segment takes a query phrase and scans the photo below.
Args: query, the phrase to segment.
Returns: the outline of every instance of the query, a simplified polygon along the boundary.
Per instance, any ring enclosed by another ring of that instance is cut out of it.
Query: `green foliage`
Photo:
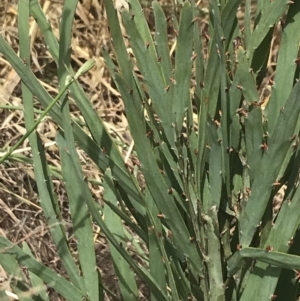
[[[102,55],[124,103],[136,154],[140,162],[139,172],[143,174],[145,186],[141,189],[135,176],[129,170],[117,148],[77,82],[77,78],[93,66],[90,61],[74,75],[70,63],[71,30],[76,4],[66,1],[60,26],[60,38],[58,43],[37,1],[20,1],[19,10],[20,59],[0,36],[0,50],[21,77],[26,126],[32,149],[33,161],[42,208],[59,255],[68,276],[68,280],[58,275],[33,258],[27,245],[22,249],[0,236],[0,262],[9,274],[18,275],[20,280],[13,288],[16,294],[26,291],[28,285],[19,265],[25,266],[32,275],[32,283],[41,286],[40,299],[48,300],[43,283],[52,287],[68,300],[103,300],[106,289],[102,287],[101,276],[97,273],[91,221],[99,225],[108,239],[111,253],[123,300],[138,300],[138,286],[134,275],[139,276],[151,290],[151,300],[206,300],[267,300],[277,294],[277,300],[285,300],[287,290],[291,300],[296,300],[298,290],[295,275],[286,270],[300,270],[299,248],[293,247],[300,243],[299,230],[299,155],[298,140],[300,125],[300,85],[298,81],[297,56],[299,46],[300,4],[286,1],[258,1],[254,21],[250,16],[251,0],[246,1],[243,31],[239,26],[236,15],[241,0],[210,0],[207,40],[202,39],[199,24],[201,14],[195,1],[185,1],[180,7],[180,20],[167,20],[157,0],[152,2],[155,25],[155,33],[150,31],[138,0],[129,0],[129,9],[123,8],[120,13],[128,37],[125,41],[112,0],[104,0],[111,34],[114,54],[103,49]],[[64,229],[61,224],[61,215],[41,140],[34,129],[48,112],[62,129],[57,135],[62,167],[62,176],[67,191],[79,258],[77,264],[70,252]],[[53,100],[39,83],[23,59],[30,60],[28,31],[28,15],[35,17],[58,68],[60,92]],[[89,155],[103,175],[104,207],[96,204],[84,178],[74,143]],[[267,65],[274,26],[280,21],[282,25],[276,71],[269,101],[264,111],[258,90],[267,76]],[[89,134],[70,116],[67,89],[69,89],[88,127]],[[273,197],[282,185],[287,186],[283,204],[276,219],[272,215]],[[132,232],[142,245],[135,244],[136,251],[143,260],[142,264],[134,259],[125,248],[126,242],[134,239]],[[47,110],[37,121],[33,122],[33,94]],[[7,160],[13,151],[23,142],[25,138],[0,158],[0,162]],[[176,28],[177,38],[170,40],[167,30],[172,27]],[[176,43],[175,55],[170,56],[170,42]],[[128,47],[132,48],[133,56],[128,55]]]

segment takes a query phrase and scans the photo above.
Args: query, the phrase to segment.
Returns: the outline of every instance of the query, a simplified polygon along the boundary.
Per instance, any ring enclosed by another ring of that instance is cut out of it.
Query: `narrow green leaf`
[[[110,252],[112,257],[116,274],[120,288],[121,293],[124,300],[138,300],[138,289],[136,283],[134,274],[129,265],[124,258],[121,257],[119,253],[111,243],[109,243]],[[112,211],[110,207],[106,205],[103,212],[104,212],[105,222],[108,228],[115,237],[120,245],[126,245],[126,238],[124,232],[123,226],[121,219]],[[104,193],[103,197],[108,204],[108,202],[117,207],[118,199],[117,192],[112,179],[111,171],[107,169],[104,176]]]
[[[208,129],[209,145],[210,148],[209,153],[209,186],[211,196],[210,201],[207,205],[207,207],[204,207],[205,213],[209,211],[214,205],[219,209],[221,199],[222,179],[222,155],[221,142],[218,133],[219,128],[215,125],[213,121],[211,120],[208,125]]]
[[[9,254],[13,255],[19,264],[24,266],[28,268],[28,270],[38,276],[46,282],[48,286],[53,288],[60,294],[68,300],[73,301],[81,301],[83,296],[77,288],[72,285],[63,277],[57,274],[53,271],[37,261],[23,251],[17,246],[13,244],[5,238],[0,236],[0,252],[2,253]]]
[[[242,1],[240,0],[232,0],[230,1],[226,1],[226,3],[221,13],[221,18],[222,20],[224,37],[226,37],[226,42],[225,40],[226,46],[227,50],[234,35],[235,28],[237,24],[236,16],[236,12],[238,8]],[[245,13],[245,18],[247,18],[247,16]]]
[[[198,255],[195,247],[189,240],[189,235],[185,224],[175,204],[174,204],[172,195],[168,194],[168,188],[159,170],[157,165],[152,163],[155,162],[154,155],[147,137],[146,136],[146,131],[144,123],[142,121],[142,117],[138,117],[141,113],[137,111],[132,100],[132,97],[126,88],[124,81],[116,74],[116,80],[125,103],[125,107],[131,113],[127,115],[131,129],[135,129],[132,131],[137,153],[141,161],[141,170],[145,178],[147,184],[152,196],[161,212],[164,216],[164,221],[170,228],[174,236],[174,242],[179,251],[186,255],[192,263],[193,272],[196,274],[199,268]]]
[[[101,228],[103,232],[115,248],[120,254],[130,265],[134,271],[140,277],[146,282],[147,282],[150,288],[159,300],[167,300],[164,294],[161,290],[152,276],[148,272],[148,271],[141,266],[136,263],[128,254],[123,246],[120,246],[118,242],[114,236],[108,228],[106,224],[103,220],[98,210],[85,182],[79,181],[80,187],[85,193],[84,201],[85,201],[94,220]],[[78,173],[77,168],[73,167],[73,163],[69,165],[69,168],[73,168],[73,173]],[[58,136],[59,141],[63,144],[63,140],[59,138],[61,136]],[[80,178],[79,174],[76,176]],[[69,156],[66,152],[65,155]]]
[[[159,212],[156,204],[148,190],[147,189],[146,194],[148,207],[149,219],[149,243],[150,262],[149,260],[150,270],[151,274],[159,280],[160,286],[167,294],[167,287],[166,278],[168,281],[168,285],[170,289],[172,296],[172,300],[179,301],[179,297],[172,270],[170,264],[168,255],[165,249],[164,241],[169,234],[169,230],[163,229],[162,224],[159,217]],[[152,300],[157,300],[154,295]],[[160,277],[158,277],[158,273],[160,273]]]
[[[243,259],[249,258],[264,262],[277,267],[294,270],[300,270],[300,256],[274,251],[268,251],[261,249],[249,247],[246,247],[237,252],[237,256],[230,259],[228,263],[229,275],[232,275],[235,267],[242,264]]]
[[[207,223],[206,233],[208,241],[207,245],[208,247],[206,257],[207,255],[206,262],[208,270],[210,289],[210,293],[212,300],[225,301],[224,288],[223,284],[222,263],[220,249],[220,241],[218,237],[219,229],[218,219],[217,212],[217,207],[213,206],[207,213],[204,218]]]
[[[147,243],[148,238],[145,232],[139,227],[139,223],[137,224],[132,221],[131,217],[126,214],[118,208],[119,207],[115,205],[111,202],[109,200],[107,201],[104,199],[105,204],[110,207],[110,209],[122,219],[129,227],[129,228],[133,230],[135,234],[139,236],[143,241]],[[120,191],[121,195],[123,194]],[[126,205],[127,207],[125,208],[128,208],[127,204]]]
[[[146,191],[146,199],[148,206],[149,210],[153,216],[154,224],[152,224],[150,220],[148,223],[149,248],[149,263],[150,273],[157,281],[163,291],[167,296],[167,282],[166,277],[165,266],[164,262],[169,259],[163,257],[162,252],[160,246],[158,242],[158,231],[162,237],[163,233],[163,229],[161,223],[161,222],[157,216],[159,214],[159,210],[156,205],[148,189]],[[151,301],[159,301],[152,293],[151,295]]]
[[[183,7],[181,11],[181,16],[180,20],[179,31],[177,39],[177,44],[175,58],[175,76],[174,93],[172,102],[176,134],[180,136],[182,131],[183,121],[184,117],[189,106],[190,100],[191,70],[193,62],[192,59],[193,33],[193,13],[192,8],[189,2],[185,2]]]
[[[43,211],[49,226],[52,238],[57,247],[62,262],[70,278],[74,285],[80,288],[82,283],[83,283],[78,270],[70,252],[66,239],[64,230],[60,224],[61,220],[60,212],[49,171],[46,160],[44,151],[42,147],[41,141],[38,135],[34,130],[41,120],[56,103],[63,93],[61,93],[56,97],[45,111],[36,122],[34,122],[33,101],[32,91],[27,87],[26,82],[22,81],[22,90],[25,112],[25,122],[27,134],[22,137],[28,137],[31,145],[34,162],[34,169]],[[26,3],[22,1],[19,7],[21,11],[19,15],[20,20],[19,27],[20,53],[21,57],[24,57],[26,62],[23,69],[24,73],[32,75],[32,83],[37,80],[31,72],[29,67],[30,65],[30,51],[29,28],[29,2]],[[64,88],[68,88],[63,85],[62,90],[64,93]],[[11,58],[16,62],[17,58]]]
[[[44,283],[42,279],[37,275],[29,271],[30,278],[32,287],[34,291],[34,296],[37,298],[39,298],[44,301],[49,301],[49,297],[47,293],[47,287]],[[23,243],[23,249],[25,253],[33,257],[32,253],[27,243]]]
[[[230,193],[230,182],[229,184],[230,174],[229,160],[228,149],[229,138],[228,119],[228,102],[226,90],[227,90],[227,78],[226,61],[223,37],[221,18],[218,7],[218,1],[214,0],[212,2],[214,13],[213,13],[215,33],[218,54],[220,58],[220,93],[221,111],[219,111],[220,118],[221,122],[221,126],[220,133],[218,139],[220,142],[222,153],[221,152],[222,162],[222,166],[221,171],[223,180],[227,191],[227,195],[231,194]]]
[[[252,32],[251,23],[251,0],[246,0],[245,8],[245,12],[244,29],[244,34],[246,49],[249,44],[251,37]]]
[[[199,155],[197,158],[197,172],[196,176],[198,189],[200,189],[201,185],[202,177],[204,169],[206,154],[207,134],[206,130],[207,120],[208,116],[215,116],[220,86],[220,78],[219,73],[220,63],[216,43],[216,39],[213,34],[211,44],[209,50],[209,54],[207,65],[205,71],[201,101],[200,106],[200,111],[198,114],[199,118],[198,123],[198,133],[202,133],[198,135],[198,147]]]
[[[74,234],[77,242],[77,246],[80,264],[85,285],[86,293],[91,300],[98,300],[99,296],[99,281],[96,266],[96,260],[94,248],[93,233],[93,229],[88,209],[84,204],[82,200],[86,198],[86,194],[90,193],[87,187],[87,184],[84,180],[80,167],[79,159],[76,154],[75,145],[73,147],[73,152],[67,142],[63,139],[61,135],[57,135],[57,142],[59,149],[61,158],[63,179],[64,179],[68,196],[72,222],[74,229]],[[78,170],[75,173],[74,169]]]
[[[255,51],[252,60],[251,64],[252,72],[256,74],[256,83],[258,86],[262,84],[262,82],[265,78],[267,75],[268,70],[268,66],[270,51],[272,43],[272,39],[274,38],[273,33],[274,35],[274,29],[270,28],[262,42],[260,44]]]
[[[281,208],[275,223],[272,227],[267,240],[263,247],[266,248],[271,248],[279,252],[288,252],[291,246],[294,242],[294,237],[298,227],[300,219],[299,213],[297,210],[300,204],[300,189],[298,187],[292,199],[284,201]],[[253,291],[253,287],[264,286],[263,290],[260,289],[255,292],[255,299],[260,300],[265,299],[274,293],[282,269],[272,267],[270,263],[258,262],[255,266],[248,280],[243,294],[241,300],[246,300],[252,295],[254,298]],[[295,179],[291,178],[289,183],[295,183]],[[296,174],[298,174],[298,168],[295,168]],[[287,215],[289,219],[288,224],[286,220]],[[299,163],[299,152],[297,158]],[[264,274],[263,278],[260,276]],[[294,165],[298,167],[298,164]]]
[[[57,40],[54,34],[53,33],[52,28],[50,23],[47,19],[42,9],[38,0],[30,0],[29,3],[30,13],[35,19],[39,27],[45,38],[48,49],[50,52],[55,61],[58,62],[59,49],[59,45]]]
[[[109,158],[106,153],[99,149],[99,145],[88,136],[79,126],[75,121],[73,127],[75,138],[79,145],[99,167],[102,171],[106,169],[109,164],[117,181],[122,184],[127,193],[133,196],[136,200],[140,200],[140,194],[136,186],[133,185],[128,173],[124,168],[122,159],[117,151],[114,153],[110,153],[112,159]],[[61,95],[58,93],[58,97],[53,100],[40,83],[29,68],[18,57],[13,50],[4,39],[0,35],[0,52],[4,54],[6,58],[19,75],[24,83],[34,95],[36,95],[43,107],[47,107],[49,104],[49,114],[60,126],[62,123],[60,109],[56,104]],[[113,146],[105,139],[109,136],[102,126],[101,128],[103,131],[101,135],[97,135],[96,139],[101,139],[104,145]],[[91,122],[96,119],[91,118]],[[34,117],[30,117],[32,121]],[[36,128],[32,125],[32,129]],[[118,156],[121,160],[117,160]],[[69,83],[65,88],[68,88]],[[40,120],[36,122],[39,124]],[[61,91],[62,93],[66,91]]]
[[[7,274],[10,280],[9,286],[12,288],[13,293],[17,295],[19,300],[24,301],[34,301],[33,297],[34,293],[33,295],[34,290],[38,292],[38,288],[31,288],[23,272],[13,256],[9,254],[2,254],[4,253],[0,254],[0,264]]]
[[[238,62],[236,75],[239,76],[238,88],[241,89],[246,101],[249,105],[254,102],[258,102],[259,101],[259,97],[258,92],[256,88],[256,84],[254,75],[250,68],[249,63],[244,53],[244,49],[240,46],[237,52],[237,60]]]
[[[172,270],[178,293],[182,301],[183,300],[188,300],[188,297],[191,297],[191,293],[190,284],[182,269],[182,267],[180,263],[180,257],[179,259],[176,255],[175,248],[168,243],[166,245],[166,250],[169,255],[170,253],[170,263]]]
[[[150,30],[148,26],[146,18],[140,3],[140,1],[136,0],[128,0],[128,1],[130,8],[130,13],[132,13],[132,21],[134,21],[135,25],[137,28],[140,35],[141,39],[146,46],[147,43],[148,52],[151,56],[154,61],[157,61],[158,59],[155,47]]]
[[[268,131],[270,136],[272,136],[280,113],[280,108],[284,107],[289,94],[293,86],[296,68],[297,66],[295,62],[298,52],[300,37],[298,29],[300,24],[300,3],[297,1],[291,4],[286,18],[282,34],[276,67],[276,72],[274,80],[274,84],[272,88],[272,92],[266,109],[266,115],[269,116],[268,121]]]
[[[198,24],[197,22],[194,26],[194,52],[196,56],[194,60],[195,77],[196,81],[195,94],[195,100],[198,111],[200,112],[200,105],[202,97],[202,93],[201,84],[203,84],[204,80],[204,68],[205,64],[203,54],[203,49],[202,45],[200,29]],[[193,0],[192,2],[193,6],[193,18],[196,18],[198,15],[198,10],[196,5]]]
[[[261,13],[259,21],[254,30],[247,46],[247,57],[251,62],[254,52],[262,42],[268,33],[270,28],[274,26],[279,20],[286,10],[288,6],[288,1],[259,1],[263,3],[262,8],[260,12]]]
[[[261,166],[260,171],[254,179],[251,189],[251,193],[245,209],[240,220],[241,244],[247,246],[249,245],[266,208],[273,185],[276,180],[289,148],[293,142],[291,138],[294,134],[294,130],[296,126],[300,111],[300,104],[298,100],[298,96],[300,92],[300,83],[298,82],[292,91],[286,104],[285,109],[281,111],[273,136],[268,140],[268,148],[265,153],[261,162]],[[260,184],[264,182],[264,186]]]
[[[163,10],[157,1],[153,1],[152,4],[153,9],[155,18],[155,43],[157,51],[158,58],[160,58],[160,61],[163,72],[165,85],[169,82],[169,79],[172,75],[172,67],[169,52],[168,42],[167,27],[166,17],[163,11]]]
[[[75,145],[68,100],[68,95],[65,93],[60,100],[61,104],[62,120],[62,127],[64,131],[64,139],[58,135],[57,140],[59,147],[61,157],[63,177],[65,181],[67,191],[70,201],[70,209],[72,221],[74,228],[74,232],[77,242],[77,246],[84,285],[82,289],[90,299],[92,301],[97,301],[99,298],[99,283],[98,274],[96,268],[96,258],[94,249],[93,232],[92,224],[90,219],[90,215],[86,206],[83,206],[82,199],[85,199],[90,192],[87,188],[87,183],[85,183]],[[60,25],[60,37],[58,67],[58,77],[61,88],[68,76],[71,69],[71,46],[73,21],[75,14],[78,1],[64,3]],[[83,73],[93,66],[93,62],[87,61],[78,71],[75,75],[75,80]],[[75,168],[78,172],[73,172]]]
[[[136,59],[140,71],[143,77],[143,80],[146,86],[154,108],[160,120],[163,130],[171,147],[175,152],[175,132],[172,126],[173,116],[169,113],[172,108],[171,94],[168,88],[164,83],[163,76],[161,72],[161,68],[157,59],[154,59],[147,45],[143,41],[138,29],[128,13],[124,12],[122,15],[125,26],[128,33],[131,38],[130,43]],[[133,87],[129,86],[128,79],[124,78],[127,83],[127,89],[133,89]],[[168,87],[173,84],[169,82]]]
[[[92,135],[93,141],[83,133],[75,122],[73,127],[75,139],[97,165],[103,173],[109,165],[110,166],[115,177],[128,193],[133,196],[136,200],[140,199],[138,191],[124,166],[123,160],[116,146],[113,142],[101,120],[95,111],[80,85],[76,82],[70,86],[71,92],[81,112]],[[41,29],[47,44],[49,48],[48,49],[58,65],[58,62],[59,45],[51,29],[51,27],[38,2],[35,0],[30,2],[30,11],[36,20]],[[83,64],[75,76],[79,76],[93,66],[93,61],[89,60]],[[120,32],[121,43],[117,44],[118,48],[116,49],[125,49],[125,53],[127,54]],[[40,102],[44,105],[43,101],[48,99],[44,94],[43,98],[39,97]],[[125,63],[125,67],[121,70],[131,71]],[[111,25],[110,28],[113,32],[116,26]],[[63,59],[61,68],[66,64]],[[72,71],[69,65],[68,71],[72,74]],[[102,150],[106,150],[104,151],[109,154],[103,154]],[[114,43],[120,41],[117,38]],[[119,28],[118,20],[117,18],[117,25]],[[52,115],[52,110],[49,114]],[[56,120],[60,124],[62,123]]]
[[[261,161],[263,157],[263,151],[262,147],[263,141],[262,113],[261,106],[256,107],[254,106],[250,112],[249,112],[245,118],[245,137],[247,157],[247,164],[249,165],[250,181],[252,182],[255,177],[258,173],[261,167]]]

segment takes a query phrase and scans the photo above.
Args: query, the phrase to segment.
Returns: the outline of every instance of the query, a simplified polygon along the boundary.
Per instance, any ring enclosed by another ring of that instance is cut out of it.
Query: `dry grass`
[[[127,122],[124,112],[123,104],[110,78],[100,55],[100,51],[102,47],[110,48],[110,39],[106,22],[104,8],[100,1],[94,0],[81,0],[78,6],[73,29],[72,52],[72,65],[76,71],[88,58],[94,58],[97,66],[80,80],[94,108],[104,121],[109,131],[125,145],[130,145],[130,135],[127,129]],[[35,257],[59,273],[64,273],[55,247],[52,243],[39,203],[37,190],[32,164],[27,164],[22,159],[0,165],[0,234],[6,236],[13,242],[18,244],[25,241],[29,244]],[[22,110],[8,109],[0,109],[0,151],[12,145],[26,132],[20,90],[20,78],[0,54],[0,105],[15,106]],[[31,20],[31,37],[32,69],[43,85],[52,96],[57,94],[57,80],[55,63],[48,52],[41,34],[35,22]],[[13,48],[18,51],[17,16],[17,1],[6,0],[1,2],[0,13],[0,23],[1,33]],[[38,130],[47,151],[48,163],[55,169],[60,170],[60,162],[55,141],[57,128],[50,118],[46,118],[40,125]],[[99,233],[96,238],[96,244],[98,265],[104,276],[104,283],[117,294],[116,281],[105,238]],[[42,0],[41,4],[53,28],[54,32],[58,37],[58,24],[62,9],[63,0],[49,1]],[[70,245],[72,246],[72,231],[68,227],[69,215],[68,202],[64,187],[60,180],[54,179],[55,191],[58,196],[66,226],[70,235]],[[84,154],[80,152],[83,170],[89,178],[97,183],[101,182],[99,171],[89,159]],[[27,139],[18,154],[30,158],[30,146]],[[90,188],[97,199],[101,202],[102,192],[100,186],[91,184]],[[0,268],[0,278],[6,279],[3,285],[9,286],[9,277]],[[75,104],[71,108],[73,117],[82,118]],[[141,300],[150,298],[144,288],[141,292]],[[52,300],[63,300],[52,291],[49,291]],[[149,23],[153,22],[150,12],[147,16]],[[41,109],[37,101],[35,109]]]

